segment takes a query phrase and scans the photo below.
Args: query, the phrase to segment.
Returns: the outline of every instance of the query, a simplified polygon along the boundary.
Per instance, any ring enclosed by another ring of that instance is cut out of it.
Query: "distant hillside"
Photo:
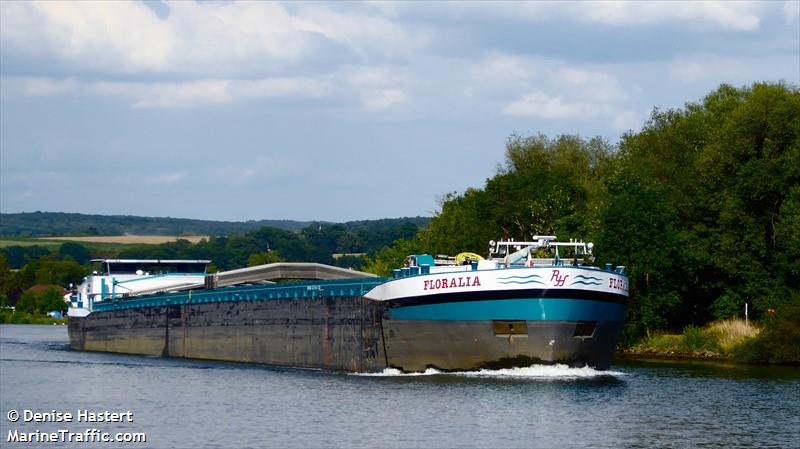
[[[240,222],[217,221],[162,217],[148,217],[113,215],[93,215],[73,213],[45,212],[35,212],[31,213],[22,213],[0,214],[0,236],[28,236],[33,237],[75,235],[122,235],[126,234],[149,235],[181,235],[198,234],[215,236],[242,233],[267,226],[296,231],[308,226],[312,223],[288,220],[267,220]]]
[[[199,235],[222,236],[244,233],[265,227],[272,227],[297,232],[314,224],[331,224],[326,222],[297,221],[289,220],[264,220],[240,222],[218,221],[162,217],[147,217],[120,215],[95,215],[72,213],[48,212],[34,212],[30,213],[0,213],[0,236],[29,237],[95,235],[123,235],[127,234],[144,235]],[[419,227],[424,227],[429,219],[425,217],[356,221],[343,224],[348,231],[372,231],[386,227],[390,228],[400,223],[409,223]]]

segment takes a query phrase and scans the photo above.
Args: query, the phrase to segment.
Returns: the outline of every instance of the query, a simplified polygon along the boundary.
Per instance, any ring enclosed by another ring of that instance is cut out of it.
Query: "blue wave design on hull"
[[[537,274],[530,274],[532,275],[524,276],[510,276],[506,277],[498,278],[498,280],[503,280],[520,279],[524,279],[541,278],[541,276]]]
[[[570,286],[573,285],[577,284],[584,285],[596,285],[594,286],[601,285],[601,283],[599,282],[589,282],[579,281],[575,281],[571,283]]]
[[[599,282],[603,280],[602,279],[597,277],[581,275],[577,275],[573,277],[577,279],[579,279],[577,278],[595,281]]]
[[[511,281],[499,282],[497,283],[504,284],[517,284],[521,285],[526,284],[537,284],[546,285],[542,282],[537,280],[531,280],[527,281]]]

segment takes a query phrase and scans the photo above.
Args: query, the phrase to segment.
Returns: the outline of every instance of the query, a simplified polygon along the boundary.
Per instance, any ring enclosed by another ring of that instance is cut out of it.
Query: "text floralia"
[[[432,290],[447,289],[463,287],[474,287],[481,286],[481,284],[478,276],[460,276],[458,277],[446,278],[442,279],[428,280],[424,280],[424,290]]]

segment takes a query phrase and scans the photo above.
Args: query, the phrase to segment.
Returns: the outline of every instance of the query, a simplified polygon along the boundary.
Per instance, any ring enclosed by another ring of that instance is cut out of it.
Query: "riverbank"
[[[20,311],[4,310],[0,310],[0,323],[5,324],[23,324],[60,325],[64,325],[68,322],[66,318],[61,318],[55,319],[45,315],[36,315]]]
[[[659,333],[648,336],[632,346],[619,349],[617,353],[619,358],[639,359],[707,360],[747,364],[777,364],[800,365],[800,349],[796,343],[800,337],[800,321],[796,322],[791,315],[782,319],[760,323],[746,322],[740,319],[734,319],[714,322],[702,327],[689,326],[680,334]]]
[[[621,354],[630,356],[714,359],[734,359],[738,348],[750,340],[758,337],[761,331],[761,327],[740,319],[732,319],[723,321],[713,322],[701,328],[692,326],[686,327],[682,334],[674,334],[658,333],[646,337],[638,343],[622,350]]]

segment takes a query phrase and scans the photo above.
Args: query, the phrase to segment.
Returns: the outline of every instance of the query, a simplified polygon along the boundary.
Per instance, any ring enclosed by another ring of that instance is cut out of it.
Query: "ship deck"
[[[176,292],[170,292],[95,302],[93,306],[93,311],[98,312],[176,305],[242,301],[258,301],[278,299],[294,299],[328,297],[332,298],[362,296],[376,286],[386,282],[390,278],[359,278],[334,280],[291,282],[263,285],[242,285],[209,289],[201,289]]]

